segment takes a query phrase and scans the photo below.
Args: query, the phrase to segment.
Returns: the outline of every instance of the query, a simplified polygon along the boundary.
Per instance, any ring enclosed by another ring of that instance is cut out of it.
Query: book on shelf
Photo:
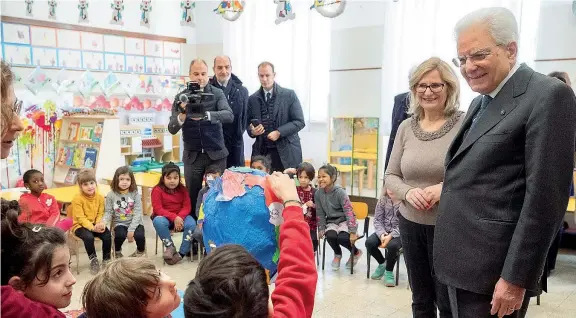
[[[80,169],[76,169],[72,168],[70,169],[69,169],[64,181],[66,183],[72,183],[70,184],[76,183],[77,178],[79,170]]]
[[[92,141],[97,143],[101,142],[102,135],[103,131],[103,122],[99,122],[95,125],[92,136]]]
[[[84,159],[86,148],[87,150],[87,145],[83,144],[79,144],[74,151],[71,167],[82,168],[84,163]]]
[[[85,150],[84,163],[84,168],[94,168],[96,162],[98,149],[92,148],[88,148]]]
[[[78,139],[78,137],[80,125],[78,122],[74,122],[69,124],[67,140],[77,141]]]
[[[89,126],[81,126],[79,132],[79,140],[87,141],[91,141],[94,128],[95,127]]]
[[[62,148],[63,150],[60,159],[58,163],[61,164],[71,166],[73,162],[73,157],[76,146],[66,146]]]

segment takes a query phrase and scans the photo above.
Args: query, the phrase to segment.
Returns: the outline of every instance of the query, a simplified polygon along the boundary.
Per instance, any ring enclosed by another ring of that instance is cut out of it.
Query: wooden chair
[[[352,202],[352,208],[356,216],[356,220],[364,220],[364,227],[363,234],[357,238],[356,242],[357,241],[363,238],[367,235],[369,227],[370,219],[368,215],[368,205],[363,202]],[[325,266],[326,239],[324,237],[322,247],[322,270],[324,270]],[[356,255],[357,248],[353,244],[352,251],[352,255]],[[355,273],[354,272],[354,263],[352,260],[351,269],[351,274]]]

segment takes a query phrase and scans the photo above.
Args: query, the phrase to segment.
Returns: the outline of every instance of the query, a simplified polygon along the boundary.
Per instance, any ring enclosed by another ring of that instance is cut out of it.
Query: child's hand
[[[319,230],[318,233],[318,238],[320,239],[324,239],[325,233],[325,231],[323,230]]]
[[[174,222],[175,229],[178,233],[179,232],[183,230],[183,224],[184,222],[182,218],[178,216],[177,216]]]
[[[306,206],[310,208],[314,208],[315,206],[315,204],[311,201],[309,201],[305,203]]]
[[[353,245],[358,238],[358,235],[355,233],[350,233],[350,241]]]
[[[379,247],[382,248],[386,248],[387,244],[388,245],[392,238],[392,236],[391,234],[385,235],[383,234],[380,239],[381,239],[381,243]]]
[[[288,174],[296,174],[297,172],[298,171],[294,168],[289,168],[285,169],[283,173]]]
[[[94,232],[99,233],[103,233],[105,230],[105,225],[102,223],[98,223],[94,226],[93,231]]]
[[[129,243],[130,241],[130,243],[134,241],[134,232],[128,232],[127,239]]]

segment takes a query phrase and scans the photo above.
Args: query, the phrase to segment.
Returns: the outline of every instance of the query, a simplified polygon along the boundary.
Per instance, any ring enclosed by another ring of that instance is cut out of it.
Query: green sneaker
[[[384,264],[380,264],[376,269],[373,274],[372,273],[371,279],[375,280],[379,280],[383,277],[385,272],[385,268]]]
[[[394,287],[396,286],[395,281],[395,279],[393,271],[385,271],[385,276],[384,280],[385,286],[390,287]]]

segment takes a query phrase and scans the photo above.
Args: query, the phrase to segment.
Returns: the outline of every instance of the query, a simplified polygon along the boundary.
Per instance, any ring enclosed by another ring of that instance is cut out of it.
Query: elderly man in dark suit
[[[203,113],[189,113],[188,109],[193,110],[186,103],[180,102],[180,94],[199,93],[186,90],[177,95],[174,102],[168,128],[170,134],[175,134],[182,128],[182,137],[184,146],[183,153],[184,171],[186,183],[189,193],[192,207],[196,206],[197,197],[202,185],[204,174],[207,167],[215,167],[220,171],[224,171],[228,154],[224,141],[222,124],[233,122],[234,117],[223,91],[211,85],[208,81],[208,66],[204,60],[197,59],[190,62],[190,80],[199,84],[202,92],[207,94],[202,98]]]
[[[471,13],[456,24],[457,49],[461,72],[471,88],[482,95],[473,100],[460,132],[456,136],[447,154],[445,165],[445,175],[434,240],[434,269],[439,280],[448,286],[453,317],[525,317],[530,297],[538,293],[547,252],[566,210],[573,166],[574,142],[576,130],[576,98],[573,91],[564,83],[536,72],[524,64],[517,63],[518,47],[518,27],[515,17],[507,8],[484,8]]]
[[[269,62],[262,62],[258,67],[258,74],[261,85],[260,89],[249,97],[249,114],[250,122],[248,132],[249,136],[256,139],[252,149],[252,157],[259,155],[269,156],[272,163],[272,171],[283,171],[288,168],[294,168],[302,162],[301,144],[298,132],[305,127],[303,112],[298,98],[293,90],[284,88],[275,83],[274,65]]]

